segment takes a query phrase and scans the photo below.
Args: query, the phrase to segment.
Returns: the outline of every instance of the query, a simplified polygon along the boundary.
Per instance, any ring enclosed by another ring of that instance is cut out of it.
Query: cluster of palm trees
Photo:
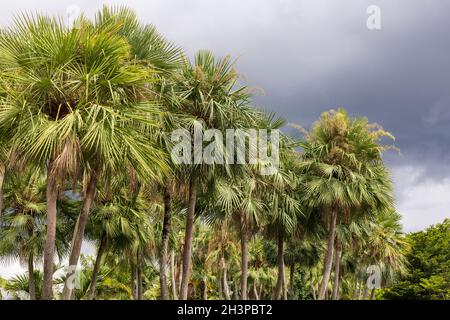
[[[208,129],[280,129],[284,124],[283,120],[252,106],[252,89],[239,84],[240,77],[230,57],[218,59],[209,51],[199,51],[191,62],[182,50],[162,37],[153,26],[141,24],[130,9],[103,7],[91,21],[82,16],[72,26],[57,18],[40,15],[21,16],[9,27],[0,31],[0,220],[0,255],[4,261],[18,259],[28,265],[27,289],[30,299],[160,298],[165,299],[217,298],[228,299],[365,298],[368,294],[366,284],[367,265],[380,265],[385,284],[403,272],[405,244],[393,202],[392,184],[381,154],[390,147],[381,144],[381,140],[392,136],[366,119],[351,117],[343,110],[324,112],[309,132],[301,129],[302,139],[281,134],[279,148],[280,166],[274,175],[262,175],[260,168],[266,164],[175,164],[171,157],[172,142],[170,133],[180,127],[199,134]],[[83,268],[81,284],[72,286],[73,270],[55,265],[55,257],[67,266],[79,266],[82,241],[87,240],[98,248],[94,260],[81,256]],[[20,278],[9,288],[22,288]],[[35,270],[42,263],[43,271]]]

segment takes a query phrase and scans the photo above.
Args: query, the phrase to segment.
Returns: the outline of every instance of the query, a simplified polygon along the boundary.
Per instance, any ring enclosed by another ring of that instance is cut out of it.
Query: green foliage
[[[379,298],[386,299],[450,299],[450,220],[446,219],[443,223],[432,226],[424,231],[413,233],[408,235],[407,239],[411,246],[411,250],[406,256],[409,267],[408,274],[400,279],[401,280],[383,291]]]

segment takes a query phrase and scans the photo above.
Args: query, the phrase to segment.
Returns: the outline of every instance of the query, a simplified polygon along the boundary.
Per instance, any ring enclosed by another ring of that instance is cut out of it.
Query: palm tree
[[[297,226],[302,212],[300,203],[297,199],[297,180],[295,176],[294,168],[295,161],[298,161],[298,156],[292,151],[291,146],[281,146],[282,162],[277,173],[269,177],[269,187],[265,197],[270,203],[268,216],[267,235],[271,238],[275,238],[277,242],[277,251],[278,277],[274,295],[274,299],[281,299],[285,284],[285,273],[284,250],[285,239],[293,235],[297,230]]]
[[[208,216],[208,220],[218,225],[222,222],[228,221],[233,224],[238,231],[240,243],[241,256],[240,297],[243,301],[247,299],[248,287],[248,265],[249,261],[248,252],[248,241],[251,235],[254,234],[263,223],[265,218],[265,208],[261,198],[262,190],[258,188],[258,183],[263,182],[256,177],[251,178],[249,177],[245,178],[237,176],[236,177],[227,179],[217,179],[211,187],[206,211]]]
[[[136,191],[130,192],[129,188],[119,187],[118,189],[114,189],[110,192],[102,192],[101,201],[94,206],[90,221],[90,225],[88,226],[97,237],[98,243],[97,255],[95,261],[91,277],[89,289],[87,292],[87,298],[91,300],[95,297],[95,289],[99,272],[106,254],[110,252],[127,252],[128,258],[132,261],[131,265],[133,274],[136,270],[136,277],[142,264],[142,259],[146,257],[146,253],[152,248],[154,239],[152,228],[153,219],[149,215],[149,211],[154,210],[143,199],[142,194],[136,193]],[[140,281],[137,286],[131,290],[135,293],[136,298],[138,298],[137,291]]]
[[[43,275],[39,270],[35,270],[33,274],[33,280],[29,279],[31,278],[29,273],[16,274],[13,278],[7,280],[2,286],[14,299],[28,299],[33,300],[40,299],[42,291]],[[30,283],[33,281],[34,283],[34,287],[30,289]]]
[[[6,193],[6,201],[8,209],[5,217],[4,226],[1,231],[2,239],[0,246],[0,251],[2,256],[7,255],[16,256],[22,260],[26,260],[28,268],[29,290],[30,300],[36,300],[36,287],[34,273],[34,265],[36,257],[40,255],[40,251],[42,235],[42,219],[45,214],[45,183],[42,185],[42,177],[39,171],[28,170],[24,172],[23,177],[12,176],[8,182]]]
[[[68,32],[62,24],[55,19],[42,16],[34,17],[23,17],[16,21],[14,26],[1,33],[0,37],[1,67],[3,71],[2,80],[7,83],[7,98],[2,101],[2,107],[0,113],[0,130],[12,143],[12,147],[18,155],[23,156],[40,165],[46,165],[47,173],[47,238],[44,256],[44,280],[43,299],[51,299],[52,285],[54,244],[56,232],[56,205],[59,181],[63,167],[68,166],[73,159],[67,156],[69,150],[76,146],[71,143],[70,136],[64,134],[65,128],[61,128],[55,120],[65,115],[70,108],[71,100],[69,86],[72,80],[69,73],[74,56],[77,38],[75,32]]]
[[[342,223],[336,227],[336,232],[334,262],[334,276],[332,294],[331,298],[334,300],[339,300],[340,294],[341,279],[344,272],[344,263],[343,263],[345,252],[354,251],[353,254],[357,255],[356,251],[355,249],[362,243],[357,243],[364,239],[365,231],[365,227],[367,224],[367,219],[372,217],[368,215],[361,215],[352,220],[348,224]]]
[[[165,91],[165,82],[172,77],[174,72],[180,67],[183,58],[181,49],[169,42],[160,35],[153,26],[139,23],[134,12],[124,7],[114,8],[105,7],[96,14],[96,25],[103,27],[106,25],[120,26],[118,33],[126,38],[131,47],[131,53],[140,61],[147,63],[149,67],[158,71],[158,81],[153,84],[155,95],[151,98],[156,99],[166,112],[162,116],[164,128],[161,129],[165,132],[169,132],[178,124],[171,123],[174,118],[169,112],[173,103],[171,93],[167,94]],[[160,260],[161,288],[162,299],[167,299],[168,295],[166,271],[166,267],[168,259],[167,251],[170,225],[170,178],[167,182],[162,183],[162,189],[165,208],[164,225],[162,232],[162,247]],[[168,150],[167,142],[163,138],[160,141],[162,149]],[[152,135],[156,135],[153,131]]]
[[[225,129],[244,127],[252,123],[253,116],[258,113],[248,105],[250,95],[246,87],[236,88],[239,76],[235,70],[234,66],[229,57],[221,59],[215,59],[212,53],[207,51],[201,51],[196,54],[193,64],[186,60],[181,72],[174,77],[173,91],[178,97],[178,103],[174,105],[174,113],[182,115],[188,128],[191,133],[201,134],[205,130],[212,128],[225,132]],[[195,160],[193,165],[185,167],[185,175],[188,182],[188,209],[186,219],[185,239],[183,250],[183,272],[180,299],[187,299],[191,268],[192,242],[197,194],[201,187],[203,180],[212,175],[216,170],[220,170],[219,166],[202,164]],[[194,150],[194,154],[199,154],[198,150]]]
[[[129,28],[133,23],[133,18],[122,11],[118,12],[118,17],[110,15],[111,11],[105,9],[97,15],[95,26],[92,30],[96,37],[104,36],[106,39],[99,41],[103,48],[98,57],[90,56],[87,73],[92,72],[91,65],[96,68],[96,73],[99,78],[106,83],[114,82],[114,87],[94,87],[93,96],[87,103],[91,104],[94,115],[86,128],[85,135],[80,139],[82,148],[84,141],[88,142],[85,147],[87,152],[86,159],[92,159],[93,163],[88,163],[90,179],[86,189],[84,207],[80,215],[69,260],[69,265],[76,265],[79,256],[86,223],[90,208],[95,197],[96,185],[101,171],[116,171],[119,165],[123,165],[125,161],[135,168],[143,178],[148,177],[154,178],[167,171],[167,167],[162,152],[156,148],[156,144],[151,144],[151,136],[147,134],[148,141],[142,137],[143,133],[151,132],[156,123],[151,121],[159,111],[147,101],[143,104],[139,103],[144,99],[150,99],[152,94],[147,85],[153,72],[148,62],[142,63],[133,56],[130,47],[128,29],[111,37],[111,29]],[[106,52],[105,47],[109,41],[120,43],[122,47],[109,47],[115,51]],[[95,110],[98,104],[107,105],[112,109]],[[70,293],[67,284],[62,298],[69,299]],[[153,30],[144,29],[147,33],[151,31],[151,36],[157,36]],[[92,50],[96,53],[96,49],[87,47],[88,53]],[[112,140],[108,145],[103,139]],[[104,99],[93,99],[96,95]],[[90,39],[91,35],[87,35],[86,42]],[[124,21],[119,18],[126,16]],[[100,92],[105,89],[109,92]],[[98,69],[99,64],[103,69]],[[147,36],[141,33],[141,37]],[[96,115],[100,111],[101,116]]]
[[[2,33],[0,40],[1,67],[7,70],[2,79],[9,81],[7,97],[0,112],[0,128],[11,140],[16,153],[34,163],[47,166],[47,240],[44,263],[44,290],[43,299],[51,298],[51,283],[56,221],[56,201],[62,178],[69,174],[76,175],[81,165],[87,179],[84,205],[77,226],[69,261],[71,265],[76,265],[87,218],[95,193],[95,187],[101,173],[111,168],[116,171],[124,162],[129,162],[142,172],[154,176],[165,170],[164,157],[141,133],[152,125],[151,116],[158,110],[149,103],[141,103],[145,97],[150,95],[148,82],[153,82],[155,71],[131,55],[129,44],[125,38],[116,32],[112,24],[93,25],[85,20],[80,21],[81,28],[68,28],[55,18],[38,16],[18,18],[14,27]],[[68,297],[67,289],[63,297]]]
[[[384,136],[393,137],[379,127],[368,123],[367,119],[361,118],[353,119],[347,116],[344,110],[340,109],[339,111],[332,111],[322,114],[321,119],[317,122],[303,145],[304,151],[304,173],[307,177],[305,181],[304,191],[305,199],[310,206],[321,207],[328,227],[327,251],[325,255],[323,277],[318,299],[324,299],[330,277],[333,258],[333,253],[338,216],[342,219],[349,217],[361,211],[360,208],[371,208],[378,209],[392,206],[392,188],[389,176],[382,166],[381,153],[385,148],[379,144],[379,139]],[[369,209],[362,212],[370,212]]]
[[[405,241],[400,222],[401,216],[393,209],[378,212],[374,217],[373,222],[369,222],[367,246],[364,252],[369,263],[378,265],[385,277],[387,284],[401,274],[405,274],[407,269],[405,253],[409,248],[409,244]],[[370,299],[373,300],[375,293],[375,287],[371,292]]]
[[[39,261],[42,254],[45,242],[45,215],[46,211],[45,198],[45,178],[40,171],[32,167],[22,168],[22,173],[11,173],[8,177],[5,187],[5,201],[6,207],[2,230],[0,232],[1,236],[0,247],[0,256],[5,257],[26,263],[28,269],[29,291],[30,299],[34,300],[42,295],[37,293],[36,284],[37,279],[31,275],[36,275],[35,263]],[[72,217],[78,208],[69,198],[62,198],[58,201],[58,205],[61,215],[56,230],[56,249],[60,261],[67,252],[69,240],[67,231],[73,227]]]
[[[314,299],[315,292],[314,291],[314,280],[312,276],[314,272],[313,269],[318,265],[321,254],[319,246],[317,244],[317,237],[311,237],[311,235],[299,234],[297,232],[286,242],[285,260],[286,264],[290,266],[289,287],[289,299],[293,301],[297,297],[295,276],[299,272],[303,272],[305,275],[304,280],[305,285],[308,277],[310,282],[307,286],[311,289],[305,291],[309,292],[306,297]],[[300,292],[298,294],[300,297]]]

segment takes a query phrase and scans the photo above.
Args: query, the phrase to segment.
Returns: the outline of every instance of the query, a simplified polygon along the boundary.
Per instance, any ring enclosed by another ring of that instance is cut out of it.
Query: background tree
[[[450,294],[450,277],[449,252],[447,249],[450,245],[450,220],[446,219],[441,223],[430,227],[423,231],[411,233],[406,238],[411,247],[406,256],[408,267],[408,272],[388,288],[381,290],[380,299],[393,299],[412,300],[416,299],[445,300],[449,298]]]

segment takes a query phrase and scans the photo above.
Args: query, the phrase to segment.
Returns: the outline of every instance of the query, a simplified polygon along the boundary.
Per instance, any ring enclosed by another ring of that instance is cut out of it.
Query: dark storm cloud
[[[393,1],[360,0],[346,1],[271,1],[194,1],[177,8],[172,20],[166,18],[174,6],[155,7],[158,12],[141,12],[141,16],[147,16],[158,25],[163,32],[185,48],[191,56],[199,48],[213,49],[216,53],[237,55],[239,69],[247,78],[250,84],[263,88],[266,94],[257,96],[256,102],[267,109],[276,111],[289,120],[307,127],[325,110],[342,106],[352,114],[367,116],[373,122],[379,123],[396,136],[396,144],[402,151],[402,156],[391,154],[386,157],[391,166],[416,165],[424,168],[423,177],[439,179],[450,176],[450,63],[449,17],[450,2],[444,0],[418,1],[401,0]],[[366,28],[366,8],[373,3],[381,8],[382,30],[371,31]]]
[[[269,89],[266,97],[258,97],[258,102],[270,108],[274,108],[290,120],[307,126],[324,110],[335,107],[344,106],[351,114],[368,116],[370,120],[381,124],[397,137],[396,144],[402,149],[402,156],[391,154],[387,158],[392,165],[413,164],[425,167],[424,176],[438,179],[450,176],[450,43],[448,35],[450,3],[441,1],[417,1],[413,5],[410,1],[380,2],[382,17],[382,31],[367,31],[364,22],[364,10],[371,2],[360,1],[358,6],[343,9],[336,5],[325,26],[302,28],[303,24],[293,28],[278,28],[276,37],[266,40],[256,51],[260,57],[257,62],[239,61],[242,69],[249,69],[256,79],[251,79]],[[340,16],[340,9],[346,13]]]

